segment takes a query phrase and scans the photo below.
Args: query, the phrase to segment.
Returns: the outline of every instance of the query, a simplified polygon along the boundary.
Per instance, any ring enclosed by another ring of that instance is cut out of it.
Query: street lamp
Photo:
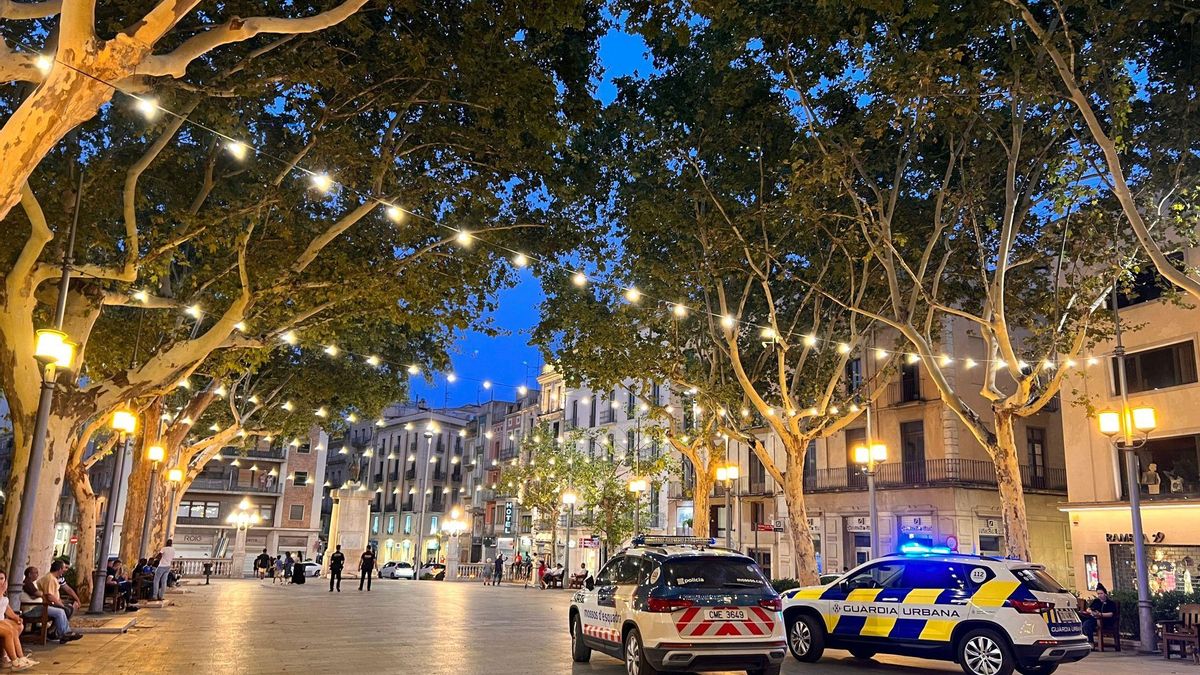
[[[570,549],[572,524],[574,508],[578,498],[576,493],[572,490],[568,490],[561,495],[562,503],[568,508],[566,528],[564,562],[565,576],[569,577],[572,574],[570,564]]]
[[[414,567],[417,571],[416,575],[419,579],[419,570],[423,563],[421,559],[425,554],[423,547],[424,532],[426,513],[426,496],[429,492],[429,487],[430,478],[429,473],[431,465],[435,462],[436,458],[433,454],[432,445],[432,439],[436,429],[434,421],[430,420],[423,431],[423,435],[427,442],[427,455],[430,460],[424,463],[423,480],[419,487],[421,502],[418,512],[416,546],[414,553]]]
[[[877,500],[875,481],[876,469],[877,465],[886,461],[887,455],[887,447],[882,443],[869,443],[854,447],[854,462],[862,466],[867,479],[869,499],[868,504],[871,533],[870,546],[872,560],[880,557]]]
[[[726,548],[732,548],[732,525],[733,521],[731,507],[731,501],[730,497],[732,488],[733,481],[738,479],[740,475],[740,471],[738,465],[734,464],[728,464],[716,468],[716,479],[724,484],[725,492],[726,537]]]
[[[639,534],[640,526],[640,505],[641,493],[647,491],[648,484],[645,478],[634,478],[629,483],[629,491],[633,493],[635,501],[634,508],[634,535]]]
[[[119,441],[113,449],[114,457],[111,482],[105,508],[105,523],[99,551],[96,557],[96,566],[89,612],[94,614],[102,612],[107,573],[107,563],[112,541],[113,530],[115,526],[116,506],[119,485],[123,474],[125,455],[128,449],[129,435],[135,431],[137,426],[137,415],[127,408],[121,408],[112,413],[109,426],[118,434]]]
[[[175,516],[176,494],[183,480],[183,471],[179,468],[173,468],[167,471],[167,479],[172,488],[171,493],[171,499],[169,505],[169,511],[167,523],[167,538],[172,539],[175,526]],[[242,503],[246,503],[244,499]]]
[[[148,554],[150,527],[151,529],[155,489],[159,465],[165,459],[165,451],[162,446],[156,444],[146,449],[146,459],[152,463],[152,470],[147,491],[147,502],[144,516],[139,553],[139,558],[147,558]]]

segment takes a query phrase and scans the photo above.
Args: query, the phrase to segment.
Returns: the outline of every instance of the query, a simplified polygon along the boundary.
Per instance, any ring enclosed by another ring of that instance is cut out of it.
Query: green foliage
[[[1181,591],[1171,591],[1151,595],[1152,611],[1155,621],[1173,620],[1178,618],[1178,612],[1180,605],[1189,604],[1200,604],[1200,593],[1185,593]],[[1129,636],[1133,639],[1139,639],[1140,633],[1137,599],[1137,593],[1133,591],[1112,591],[1109,596],[1120,605],[1120,631],[1122,635]]]
[[[778,593],[782,593],[786,591],[801,587],[802,585],[798,580],[791,578],[782,578],[780,579],[772,579],[771,584],[774,590]]]

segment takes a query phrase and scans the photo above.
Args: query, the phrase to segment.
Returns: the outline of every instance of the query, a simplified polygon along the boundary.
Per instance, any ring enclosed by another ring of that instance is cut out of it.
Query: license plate
[[[711,609],[706,610],[705,621],[744,621],[746,618],[746,612],[742,609]]]
[[[1075,610],[1071,609],[1054,609],[1043,612],[1043,617],[1048,623],[1059,624],[1077,624],[1081,623],[1079,616]]]

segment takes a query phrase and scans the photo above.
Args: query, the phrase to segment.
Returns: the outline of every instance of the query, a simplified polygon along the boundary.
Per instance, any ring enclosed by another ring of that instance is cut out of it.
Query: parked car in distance
[[[405,562],[387,562],[380,570],[379,578],[398,579],[407,579],[411,580],[415,578],[414,569],[411,563]]]
[[[446,567],[444,564],[436,563],[427,563],[426,565],[422,566],[417,578],[422,580],[427,574],[431,576],[434,581],[441,581],[445,579],[446,571]]]
[[[307,560],[296,564],[298,564],[304,568],[304,576],[309,577],[317,577],[321,574],[322,565],[312,560]]]

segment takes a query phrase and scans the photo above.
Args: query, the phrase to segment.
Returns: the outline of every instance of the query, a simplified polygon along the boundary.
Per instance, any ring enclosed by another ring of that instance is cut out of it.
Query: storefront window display
[[[1189,435],[1167,438],[1152,439],[1137,451],[1140,469],[1138,484],[1142,498],[1151,500],[1164,499],[1183,499],[1200,497],[1200,435]],[[1122,492],[1126,490],[1125,463],[1120,462]]]
[[[1151,592],[1155,594],[1173,591],[1179,591],[1191,594],[1200,589],[1200,546],[1178,546],[1148,545],[1146,549],[1149,560],[1149,583]],[[1136,590],[1136,576],[1133,546],[1129,544],[1111,544],[1114,586],[1116,590]]]

